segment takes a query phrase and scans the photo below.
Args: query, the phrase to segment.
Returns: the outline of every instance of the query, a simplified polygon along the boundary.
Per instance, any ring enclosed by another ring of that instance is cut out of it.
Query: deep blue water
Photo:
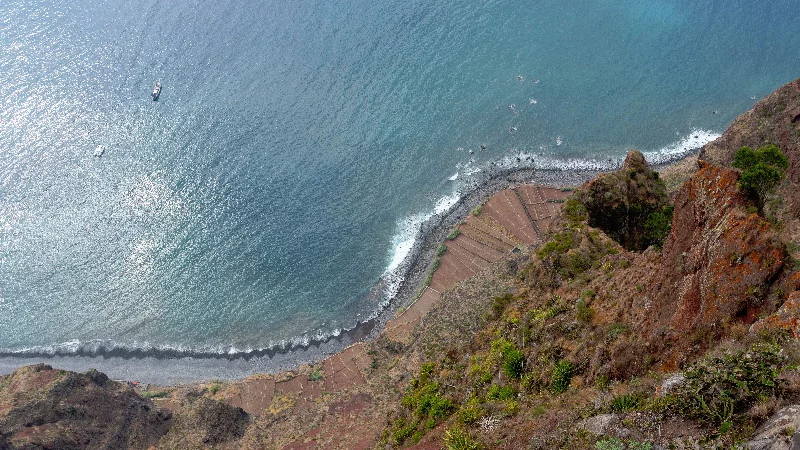
[[[416,1],[173,1],[31,0],[0,3],[0,351],[9,352],[103,346],[178,348],[209,352],[232,352],[325,336],[373,316],[390,292],[368,296],[380,279],[398,265],[419,221],[457,194],[470,173],[530,152],[545,166],[603,163],[637,147],[654,159],[709,140],[766,94],[800,75],[800,3],[793,0],[751,1]],[[164,88],[157,103],[148,95],[158,79]],[[100,159],[92,154],[101,143],[107,149]]]

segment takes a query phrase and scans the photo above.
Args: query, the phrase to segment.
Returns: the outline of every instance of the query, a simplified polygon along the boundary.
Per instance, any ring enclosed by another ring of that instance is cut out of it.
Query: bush
[[[759,211],[763,211],[766,197],[782,180],[788,167],[788,158],[776,145],[770,144],[761,147],[755,151],[751,148],[746,146],[740,148],[735,155],[732,166],[742,170],[739,182],[739,187],[756,201]]]
[[[465,425],[470,425],[476,422],[483,416],[484,412],[482,408],[478,405],[472,405],[461,408],[457,413],[458,421]]]
[[[567,361],[559,360],[555,365],[552,376],[550,389],[553,393],[558,394],[565,392],[569,387],[574,370],[573,364]]]
[[[581,299],[576,302],[576,315],[578,319],[586,323],[590,323],[594,316],[594,312],[591,307],[587,306],[583,299]]]
[[[471,214],[474,216],[479,216],[482,212],[483,207],[482,205],[478,205],[471,210]]]
[[[672,218],[674,211],[674,207],[670,205],[665,207],[660,211],[650,213],[644,223],[644,238],[643,247],[648,247],[652,245],[660,249],[662,246],[671,229]]]
[[[758,400],[770,397],[777,393],[780,372],[787,367],[787,359],[781,352],[780,346],[776,344],[756,344],[746,352],[740,351],[733,354],[727,352],[718,357],[707,357],[696,364],[684,373],[686,381],[672,398],[672,407],[679,413],[713,425],[729,424],[736,412],[744,409]]]
[[[624,412],[637,409],[644,403],[644,399],[640,396],[633,394],[627,394],[623,395],[615,396],[612,400],[610,407],[611,410],[615,412]]]
[[[457,238],[460,234],[460,230],[458,228],[454,228],[447,236],[446,239],[449,240],[453,240]]]
[[[512,399],[516,396],[516,392],[513,388],[509,386],[505,386],[491,385],[487,393],[486,397],[487,401],[497,400],[504,401]]]
[[[618,438],[607,438],[596,442],[595,447],[598,450],[624,450],[625,446],[623,442]]]
[[[499,318],[503,313],[508,304],[513,300],[513,296],[510,294],[505,294],[505,295],[493,298],[492,309],[491,313],[488,317],[493,320]]]
[[[563,210],[565,214],[571,225],[576,225],[588,219],[588,213],[586,207],[578,200],[572,197],[566,200]]]
[[[170,395],[168,392],[164,391],[140,391],[140,396],[151,399],[168,397]]]
[[[323,376],[322,370],[321,367],[317,367],[312,370],[309,375],[308,378],[309,381],[318,381],[322,380]]]
[[[537,251],[537,255],[541,260],[553,253],[560,254],[566,253],[566,251],[570,249],[573,243],[573,238],[571,230],[566,232],[558,233],[554,235],[552,240],[548,242]]]
[[[445,432],[444,441],[448,450],[480,450],[482,447],[480,443],[471,437],[468,432],[459,427],[453,427]]]
[[[515,379],[519,379],[522,375],[524,371],[524,363],[525,357],[522,351],[514,348],[503,353],[503,372],[510,378]]]
[[[443,244],[441,244],[437,249],[436,253],[436,257],[441,257],[447,250],[447,246]]]

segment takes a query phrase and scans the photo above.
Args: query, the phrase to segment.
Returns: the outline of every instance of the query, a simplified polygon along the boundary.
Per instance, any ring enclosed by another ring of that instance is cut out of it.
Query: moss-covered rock
[[[641,251],[654,244],[660,244],[667,232],[654,233],[653,225],[657,225],[663,230],[663,215],[669,201],[664,184],[659,178],[657,173],[650,168],[641,152],[632,149],[628,154],[621,170],[601,175],[585,185],[575,194],[576,198],[587,209],[589,225],[601,229],[628,250]]]

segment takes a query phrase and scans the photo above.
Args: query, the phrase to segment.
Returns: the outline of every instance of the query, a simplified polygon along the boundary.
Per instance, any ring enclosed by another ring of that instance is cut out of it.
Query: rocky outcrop
[[[769,420],[756,430],[754,438],[744,444],[744,447],[750,450],[787,450],[800,448],[800,405],[792,405],[783,408],[773,415]]]
[[[653,243],[648,235],[647,223],[650,215],[661,211],[669,202],[664,185],[659,179],[657,173],[650,168],[641,152],[632,149],[628,154],[621,170],[600,175],[585,185],[576,194],[578,200],[586,207],[589,217],[589,225],[602,230],[628,250],[643,250]]]
[[[160,441],[160,448],[194,448],[217,447],[225,443],[238,439],[243,436],[249,422],[249,417],[241,408],[208,398],[198,393],[187,395],[175,412],[172,426],[169,433]],[[239,448],[235,444],[233,448]]]
[[[745,208],[745,199],[737,188],[738,174],[732,170],[714,166],[701,161],[699,171],[677,192],[671,232],[663,245],[662,268],[657,281],[649,290],[649,298],[653,300],[653,305],[647,316],[647,326],[652,332],[654,342],[666,337],[673,342],[696,338],[698,334],[737,320],[752,322],[756,312],[760,310],[767,289],[783,267],[786,255],[783,244],[776,238],[769,223],[754,213],[748,213]]]
[[[0,448],[47,448],[70,449],[113,448],[148,448],[156,443],[169,430],[171,413],[167,410],[155,407],[151,401],[140,396],[127,384],[111,381],[102,373],[92,370],[84,374],[55,370],[44,364],[20,368],[8,376],[0,378]]]
[[[784,303],[777,312],[753,324],[751,331],[757,333],[764,329],[780,330],[784,331],[790,336],[794,338],[800,338],[800,291],[792,292]]]

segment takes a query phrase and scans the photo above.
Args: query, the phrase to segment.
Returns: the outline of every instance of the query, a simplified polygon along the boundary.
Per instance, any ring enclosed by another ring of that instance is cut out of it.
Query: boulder
[[[744,444],[744,447],[750,450],[783,450],[796,449],[800,448],[800,405],[791,405],[781,409],[773,415],[770,419],[757,429],[754,438]]]

